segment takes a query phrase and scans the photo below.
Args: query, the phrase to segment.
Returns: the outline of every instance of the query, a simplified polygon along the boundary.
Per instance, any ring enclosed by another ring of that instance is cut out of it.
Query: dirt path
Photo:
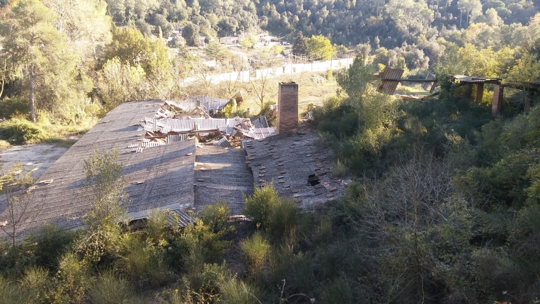
[[[0,152],[1,161],[4,168],[16,162],[21,162],[27,169],[37,168],[31,175],[38,179],[57,159],[61,157],[68,148],[53,144],[32,144],[34,145],[15,146]]]

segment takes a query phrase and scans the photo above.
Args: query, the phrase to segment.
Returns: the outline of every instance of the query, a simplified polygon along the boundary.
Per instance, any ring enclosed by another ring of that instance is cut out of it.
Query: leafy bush
[[[56,269],[58,264],[59,258],[71,248],[76,237],[77,233],[58,226],[49,225],[45,225],[27,236],[25,240],[25,249],[31,251],[35,259],[35,264],[51,269]]]
[[[0,101],[0,118],[9,119],[15,116],[20,116],[21,114],[25,115],[29,113],[29,106],[28,101],[23,98],[19,97],[15,97],[11,98],[5,98]]]
[[[4,140],[0,140],[0,151],[3,150],[8,149],[11,145],[8,141]]]
[[[228,216],[230,215],[230,211],[227,206],[227,202],[219,201],[212,205],[204,206],[198,216],[203,222],[207,226],[215,233],[216,233],[225,229],[229,226],[228,222]]]
[[[245,204],[244,213],[253,218],[254,223],[259,223],[264,229],[269,221],[270,214],[275,206],[278,205],[280,200],[278,195],[273,186],[268,186],[261,189],[255,188],[254,192],[252,196],[246,199]]]
[[[259,304],[262,302],[259,300],[260,294],[259,290],[255,287],[243,281],[239,281],[235,278],[231,278],[225,282],[221,285],[221,296],[220,298],[223,303],[232,304]]]
[[[205,262],[214,262],[219,261],[231,245],[231,241],[224,240],[223,237],[228,233],[228,229],[215,233],[199,219],[197,218],[194,224],[186,227],[177,235],[173,236],[169,241],[165,257],[166,261],[173,267],[186,272],[190,275],[198,274],[203,268]]]
[[[294,234],[294,231],[299,220],[299,216],[300,212],[298,208],[292,200],[286,199],[280,199],[277,204],[273,206],[267,220],[266,224],[266,228],[269,233],[273,236],[278,239],[285,237],[295,237],[290,233]]]
[[[60,303],[68,303],[72,302],[76,303],[81,302],[90,286],[90,270],[87,263],[81,261],[77,255],[72,252],[68,252],[59,259],[58,266],[58,271],[55,278],[56,290],[51,298]]]
[[[92,156],[84,161],[84,170],[86,174],[86,179],[83,187],[81,191],[91,194],[93,206],[86,214],[84,223],[86,227],[81,233],[81,235],[76,245],[77,251],[83,254],[88,261],[95,262],[99,262],[103,256],[108,255],[121,235],[121,228],[118,222],[120,220],[125,220],[125,215],[127,211],[124,206],[129,202],[129,199],[124,191],[125,182],[121,176],[122,165],[115,161],[119,153],[115,150],[100,153],[96,148]]]
[[[116,266],[119,272],[123,273],[132,282],[140,286],[149,286],[156,287],[172,281],[175,277],[170,271],[168,266],[164,261],[164,256],[160,249],[150,244],[146,244],[140,240],[133,234],[128,234],[123,236],[119,241],[118,248],[118,252],[119,260],[116,261]]]
[[[32,143],[47,139],[50,137],[49,133],[41,127],[35,124],[24,119],[15,118],[6,121],[0,124],[0,139],[5,140],[13,144],[23,144]]]
[[[27,292],[28,295],[32,298],[32,302],[40,302],[44,296],[47,292],[47,287],[49,280],[48,275],[48,271],[42,268],[33,267],[26,270],[22,279],[21,278],[20,287],[21,289]]]
[[[11,304],[29,304],[33,303],[34,295],[26,290],[24,290],[18,286],[13,282],[7,279],[0,276],[0,303]]]
[[[89,291],[90,298],[92,303],[97,304],[110,304],[127,303],[133,295],[133,290],[126,279],[122,278],[116,278],[111,270],[100,274],[97,279],[92,285]]]
[[[270,249],[270,245],[260,232],[257,232],[250,237],[250,238],[243,240],[240,244],[244,257],[246,262],[249,267],[251,273],[257,273],[262,271],[265,261]]]
[[[350,286],[349,279],[345,276],[340,276],[330,282],[322,287],[322,299],[324,303],[332,304],[336,304],[357,303],[357,302],[353,293],[353,288],[354,287]]]
[[[157,245],[164,240],[164,238],[170,228],[169,221],[169,216],[173,213],[169,210],[161,210],[155,211],[150,212],[146,225],[147,241],[155,245]]]

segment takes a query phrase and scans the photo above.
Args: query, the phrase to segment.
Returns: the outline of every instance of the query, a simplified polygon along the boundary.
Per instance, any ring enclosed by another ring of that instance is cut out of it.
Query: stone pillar
[[[483,96],[484,87],[484,83],[479,83],[477,84],[476,99],[476,103],[479,104],[482,102]]]
[[[277,133],[298,132],[298,84],[292,82],[290,83],[279,83],[278,102],[277,125]]]
[[[495,115],[499,114],[502,105],[503,99],[504,88],[500,85],[494,85],[493,101],[492,108],[492,114]]]

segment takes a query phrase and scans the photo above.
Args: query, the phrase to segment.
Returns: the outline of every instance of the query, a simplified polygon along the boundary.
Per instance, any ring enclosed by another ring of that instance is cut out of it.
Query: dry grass
[[[295,82],[299,84],[299,113],[306,112],[310,104],[317,105],[322,105],[325,100],[335,95],[338,87],[337,83],[334,78],[328,80],[326,77],[326,72],[305,72],[300,74],[288,75],[283,75],[268,79],[265,91],[265,103],[270,102],[277,103],[278,95],[278,82]],[[193,85],[186,89],[190,95],[208,95],[214,97],[226,99],[230,99],[239,91],[242,95],[244,102],[238,109],[244,111],[248,109],[251,116],[261,112],[261,104],[256,92],[257,88],[254,88],[252,84],[239,82],[222,82],[222,83],[205,88],[199,85]]]

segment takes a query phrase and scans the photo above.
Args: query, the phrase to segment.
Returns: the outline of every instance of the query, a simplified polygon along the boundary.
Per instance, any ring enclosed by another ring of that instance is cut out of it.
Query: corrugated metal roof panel
[[[276,130],[273,126],[268,128],[256,128],[248,132],[244,132],[244,135],[258,140],[266,138],[270,136],[277,135]]]
[[[212,142],[214,146],[219,146],[225,148],[229,148],[233,146],[229,143],[229,142],[225,136],[223,136],[220,140]]]
[[[422,84],[422,88],[425,90],[428,90],[428,88],[432,88],[435,83],[427,83],[427,82]],[[426,80],[435,80],[436,78],[436,74],[434,73],[428,73]]]
[[[386,67],[385,68],[379,75],[379,78],[384,79],[399,79],[403,76],[404,70],[398,69],[393,69]],[[383,92],[392,95],[395,91],[399,83],[398,81],[393,81],[383,80],[377,90],[379,92]]]
[[[256,119],[252,120],[252,123],[255,128],[268,128],[269,126],[266,116],[261,116]]]
[[[181,101],[177,103],[181,107],[185,107],[190,109],[194,109],[199,106],[205,110],[206,112],[210,112],[211,109],[215,113],[223,108],[229,101],[224,99],[215,98],[202,95],[198,95],[196,96],[192,96],[185,100]]]

